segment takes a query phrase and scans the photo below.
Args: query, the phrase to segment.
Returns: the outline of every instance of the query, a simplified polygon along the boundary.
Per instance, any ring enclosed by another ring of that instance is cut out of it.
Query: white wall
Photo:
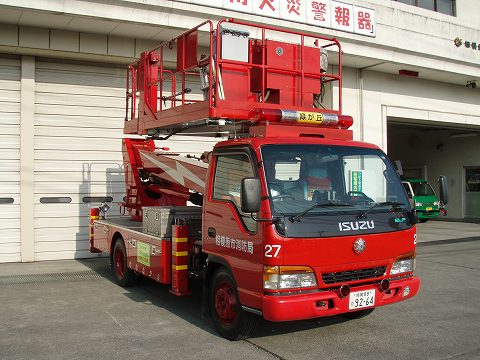
[[[356,139],[376,144],[386,151],[387,147],[386,128],[386,120],[387,116],[462,124],[463,125],[480,126],[480,88],[472,89],[467,87],[376,72],[365,70],[361,78],[357,69],[344,69],[344,113],[354,115],[354,122],[363,123],[363,135],[360,131],[358,126],[354,127]],[[363,82],[363,91],[359,90]]]
[[[22,11],[30,12],[31,18],[36,18],[36,24],[61,30],[99,33],[109,35],[118,34],[118,29],[126,29],[129,24],[133,26],[131,34],[149,34],[147,26],[175,28],[189,28],[207,19],[215,20],[227,17],[234,17],[244,20],[259,21],[269,25],[277,25],[292,29],[335,36],[342,41],[345,53],[371,59],[377,59],[415,66],[422,66],[428,68],[480,77],[478,52],[462,47],[457,49],[452,43],[456,36],[473,41],[480,38],[480,29],[478,15],[479,0],[457,0],[458,17],[449,16],[393,1],[377,0],[343,0],[347,2],[366,6],[376,9],[377,38],[373,38],[296,23],[192,4],[186,1],[156,0],[131,0],[127,1],[97,0],[58,1],[50,0],[37,1],[25,0],[0,0],[2,11],[10,11],[8,19],[0,18],[2,22],[34,26],[25,22]],[[49,21],[42,21],[42,16]],[[138,26],[146,27],[143,31]],[[49,13],[44,15],[38,11]],[[38,18],[32,13],[37,12]]]
[[[478,0],[456,0],[457,12],[457,16],[458,20],[464,22],[467,26],[477,30],[480,29],[480,15],[479,17],[480,1]]]

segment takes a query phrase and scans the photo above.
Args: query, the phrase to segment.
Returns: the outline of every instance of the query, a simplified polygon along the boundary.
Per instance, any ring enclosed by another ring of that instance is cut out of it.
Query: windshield
[[[263,145],[262,150],[262,156],[273,215],[290,215],[314,216],[321,213],[326,214],[341,213],[360,214],[368,210],[368,214],[382,212],[387,213],[391,211],[393,202],[405,210],[409,208],[409,203],[404,189],[391,163],[382,151],[374,149],[339,146],[315,145]],[[308,213],[302,214],[308,208]]]
[[[411,184],[414,194],[414,196],[435,196],[435,193],[431,186],[428,182],[412,182]]]

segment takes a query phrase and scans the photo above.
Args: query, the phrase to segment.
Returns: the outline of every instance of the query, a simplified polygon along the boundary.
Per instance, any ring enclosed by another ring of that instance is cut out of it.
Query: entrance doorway
[[[476,218],[480,218],[480,167],[465,167],[465,217]]]

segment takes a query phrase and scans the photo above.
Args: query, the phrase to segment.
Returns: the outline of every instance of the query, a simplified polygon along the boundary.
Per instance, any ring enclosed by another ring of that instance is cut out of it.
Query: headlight
[[[423,203],[417,202],[416,201],[415,206],[423,206]]]
[[[317,283],[315,275],[313,271],[310,267],[302,266],[264,266],[263,285],[266,290],[298,289],[303,288],[309,288],[317,286]]]
[[[439,206],[439,201],[436,201],[432,204],[435,206]]]
[[[390,275],[395,275],[415,271],[416,261],[415,256],[415,252],[403,255],[394,262],[390,271]]]

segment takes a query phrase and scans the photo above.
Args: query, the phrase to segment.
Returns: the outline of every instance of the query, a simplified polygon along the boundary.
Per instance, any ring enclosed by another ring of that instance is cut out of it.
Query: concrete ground
[[[263,322],[254,337],[246,341],[230,342],[218,336],[210,320],[201,316],[201,292],[196,288],[190,297],[177,298],[168,293],[168,288],[146,280],[138,286],[124,289],[116,285],[105,258],[20,264],[0,264],[0,359],[204,359],[386,359],[480,359],[480,311],[478,305],[480,294],[480,225],[472,224],[432,221],[418,225],[417,274],[422,278],[422,288],[419,295],[413,299],[387,307],[378,308],[366,318],[352,321],[337,317],[277,324]]]
[[[431,220],[425,223],[421,223],[417,224],[417,239],[418,243],[441,241],[457,239],[476,239],[480,240],[480,223],[474,223],[442,221],[437,221]]]

